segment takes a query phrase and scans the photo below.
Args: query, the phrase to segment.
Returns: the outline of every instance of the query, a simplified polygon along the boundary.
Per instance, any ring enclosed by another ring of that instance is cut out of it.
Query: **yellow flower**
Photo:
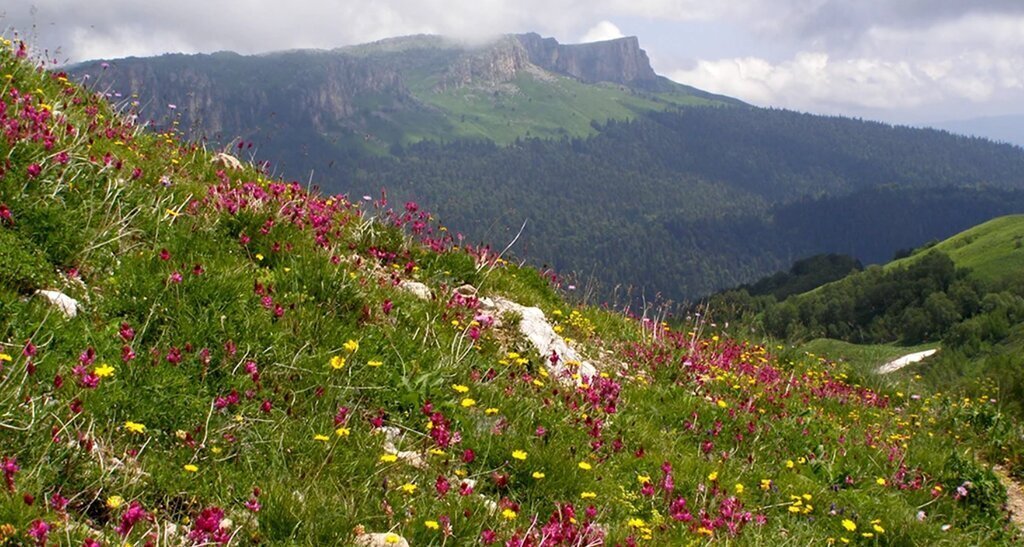
[[[634,517],[629,519],[627,525],[632,528],[643,528],[646,524],[644,520],[639,518]]]
[[[259,261],[265,260],[264,259],[264,255],[260,254],[262,253],[257,253],[256,255],[255,253],[255,258]],[[173,216],[177,216],[176,214]]]
[[[583,461],[582,461],[578,463],[578,467],[583,470],[590,470],[592,469],[592,465],[590,463]]]
[[[12,362],[12,357],[9,355],[5,353],[0,353],[0,361]]]
[[[466,393],[469,391],[469,387],[464,385],[458,384],[452,384],[452,389],[459,393]]]
[[[464,398],[460,403],[462,407],[466,407],[466,408],[474,406],[477,402],[473,399],[469,398]]]
[[[113,376],[115,368],[108,364],[104,363],[94,368],[94,374],[99,377],[102,378]]]
[[[418,486],[412,483],[406,483],[401,486],[401,489],[404,493],[408,494],[412,494],[416,491],[417,487]]]
[[[117,495],[112,495],[106,500],[106,504],[108,508],[115,509],[119,508],[124,502],[124,500],[121,496]]]
[[[392,463],[397,461],[397,455],[393,454],[384,454],[379,457],[379,461],[386,463]]]
[[[735,486],[735,490],[736,494],[742,494],[744,490],[744,485],[738,482]]]
[[[125,429],[132,433],[141,434],[145,432],[146,428],[144,424],[130,421],[126,421],[124,425]]]
[[[637,475],[637,479],[640,484],[645,484],[649,483],[651,479],[649,475]]]
[[[340,437],[348,437],[350,434],[350,429],[345,427],[340,427],[335,430],[336,435]]]
[[[502,516],[505,518],[509,520],[513,520],[517,517],[517,513],[514,511],[510,509],[507,508],[502,511]]]
[[[708,475],[707,480],[712,482],[716,481],[718,477],[718,473],[717,471],[713,471]]]
[[[545,474],[544,473],[539,471],[536,471],[532,473],[532,477],[535,479],[539,480],[545,478]]]
[[[886,479],[880,477],[876,479],[876,484],[877,484],[881,486],[885,486],[887,484]]]
[[[760,487],[761,489],[766,491],[770,489],[773,482],[769,479],[761,479],[760,483]]]
[[[849,519],[845,519],[842,521],[842,525],[847,531],[851,532],[856,531],[857,527],[856,523]]]
[[[344,368],[346,364],[346,359],[340,355],[336,355],[331,358],[329,364],[333,369],[338,370]]]
[[[488,415],[493,415],[498,413],[500,409],[492,407],[488,407],[490,408],[485,409],[485,414]]]
[[[429,520],[424,522],[425,527],[432,530],[438,530],[439,528],[439,523],[436,521]]]
[[[371,367],[379,367],[383,365],[383,362],[378,360],[371,360],[367,362],[367,365]]]
[[[580,494],[581,499],[591,499],[596,498],[596,493],[588,491],[585,491]]]
[[[523,461],[527,459],[527,452],[526,452],[522,450],[516,450],[512,452],[512,456],[513,458],[518,460]]]
[[[723,409],[728,407],[728,403],[725,401],[721,399],[720,398],[717,402],[718,407],[723,408]]]
[[[355,340],[350,339],[344,343],[344,349],[352,353],[356,352],[359,347],[359,342]]]
[[[801,511],[800,507],[796,505],[791,505],[788,507],[788,511],[792,513],[797,513]]]
[[[793,460],[787,460],[785,466],[789,469],[791,469],[795,467],[795,462],[794,464]]]
[[[191,464],[187,464],[183,467],[186,472],[194,473],[198,471],[198,467],[195,465]]]
[[[315,435],[314,436],[314,440],[319,441],[325,442],[329,441],[330,438],[328,436],[321,434],[317,434]]]

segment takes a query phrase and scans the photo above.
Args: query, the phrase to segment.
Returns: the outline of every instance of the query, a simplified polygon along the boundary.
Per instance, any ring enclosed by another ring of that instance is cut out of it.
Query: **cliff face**
[[[346,56],[304,52],[292,52],[256,57],[249,57],[224,53],[209,55],[169,55],[146,59],[131,58],[112,62],[106,70],[100,65],[83,65],[70,71],[79,78],[87,76],[100,88],[135,94],[148,117],[159,120],[169,114],[177,116],[180,127],[193,135],[244,134],[254,119],[309,127],[319,132],[327,132],[360,111],[360,99],[368,95],[387,97],[380,108],[399,108],[412,102],[398,72],[388,67]]]
[[[534,32],[515,36],[527,52],[530,62],[549,71],[565,74],[589,83],[604,81],[625,84],[639,84],[656,80],[657,76],[651,66],[647,55],[639,46],[637,37],[627,37],[606,41],[582,44],[561,44],[552,38],[543,38]]]

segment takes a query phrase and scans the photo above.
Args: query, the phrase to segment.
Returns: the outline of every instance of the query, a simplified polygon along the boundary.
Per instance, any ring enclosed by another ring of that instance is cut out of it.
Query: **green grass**
[[[415,545],[472,545],[493,535],[497,545],[561,531],[560,545],[609,543],[770,545],[785,537],[793,546],[838,542],[895,545],[1009,544],[1015,538],[999,509],[1005,494],[979,455],[1001,454],[1010,468],[1019,467],[1020,428],[991,405],[914,390],[858,386],[852,366],[798,354],[778,355],[763,345],[720,337],[695,324],[677,331],[567,301],[542,273],[461,246],[423,212],[307,192],[301,184],[272,180],[251,166],[226,172],[198,145],[181,142],[174,133],[151,134],[131,125],[92,95],[21,60],[6,45],[0,52],[1,95],[25,99],[6,103],[1,115],[19,121],[11,139],[0,140],[0,152],[12,159],[0,184],[0,200],[14,219],[0,226],[3,266],[18,266],[0,277],[0,540],[10,545],[66,543],[138,544],[176,527],[175,544],[351,545],[357,529],[400,534]],[[557,331],[601,372],[590,378],[553,378],[546,359],[518,329],[516,316],[493,317],[474,300],[452,296],[463,283],[541,309]],[[40,287],[62,289],[82,302],[78,316],[66,318],[24,292]],[[382,425],[398,431],[395,449],[418,454],[420,465],[391,454]],[[435,297],[421,300],[400,287],[410,280],[425,284]],[[52,109],[67,117],[58,121],[40,113]]]
[[[994,286],[998,286],[1020,278],[1020,272],[1024,270],[1024,215],[1010,215],[991,220],[953,236],[929,248],[938,250],[947,254],[957,266],[971,269],[971,275]],[[884,267],[891,268],[903,266],[914,262],[916,254],[890,263]]]
[[[933,343],[928,343],[912,346],[906,346],[895,344],[855,344],[839,340],[823,338],[817,338],[799,346],[799,350],[810,353],[816,356],[825,356],[831,359],[841,361],[849,365],[855,370],[862,374],[872,373],[880,366],[906,354],[937,348],[939,344]]]

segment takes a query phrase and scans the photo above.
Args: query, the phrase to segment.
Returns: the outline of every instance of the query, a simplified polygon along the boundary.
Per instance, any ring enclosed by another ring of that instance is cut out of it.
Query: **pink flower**
[[[30,178],[35,178],[41,174],[41,167],[38,163],[34,163],[29,165],[27,169],[27,173]]]
[[[27,531],[28,535],[36,540],[37,545],[45,545],[47,540],[48,535],[52,527],[48,523],[41,519],[38,519],[29,524]]]
[[[14,479],[15,474],[20,470],[15,457],[11,457],[9,458],[5,456],[0,461],[0,471],[2,471],[8,490],[12,492],[15,490]]]

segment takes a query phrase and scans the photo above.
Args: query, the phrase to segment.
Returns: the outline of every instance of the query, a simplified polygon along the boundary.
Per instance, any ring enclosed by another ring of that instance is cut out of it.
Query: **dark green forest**
[[[676,112],[646,114],[628,122],[610,121],[593,137],[556,140],[524,139],[506,147],[483,141],[424,142],[391,148],[393,156],[359,159],[330,189],[350,191],[353,195],[375,194],[385,187],[393,199],[414,200],[436,212],[472,240],[504,245],[526,221],[526,230],[511,252],[536,263],[598,279],[606,288],[632,284],[677,301],[752,280],[782,268],[801,256],[830,252],[846,253],[867,264],[887,261],[897,249],[916,247],[931,239],[943,238],[992,217],[1024,210],[1024,152],[1019,148],[937,131],[906,128],[839,117],[823,117],[781,110],[732,107],[686,109]]]

